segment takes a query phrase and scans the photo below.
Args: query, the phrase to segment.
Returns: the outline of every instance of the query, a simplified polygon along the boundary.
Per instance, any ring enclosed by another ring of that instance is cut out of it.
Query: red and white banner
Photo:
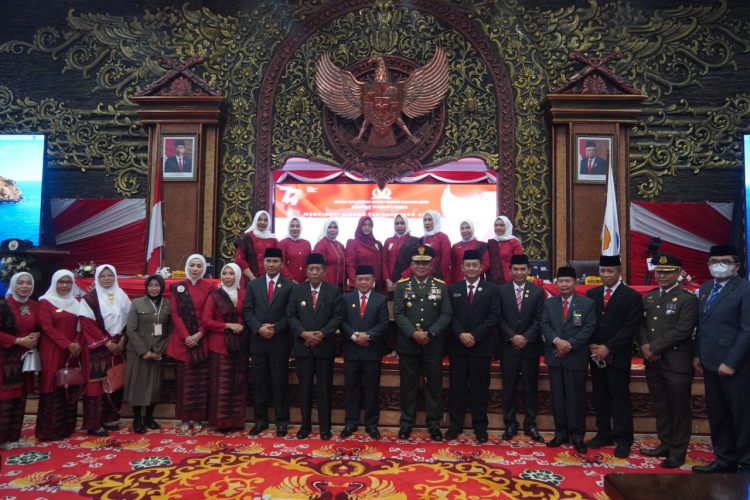
[[[162,248],[164,246],[163,229],[162,204],[162,193],[163,187],[161,169],[157,167],[154,188],[153,205],[150,213],[148,243],[146,252],[147,270],[147,274],[153,274],[161,266]]]
[[[114,265],[119,274],[128,275],[143,273],[146,226],[146,208],[145,199],[58,199],[52,198],[50,203],[56,246],[69,251],[70,255],[60,258],[61,265],[72,270],[80,263],[94,261],[97,265],[107,263]]]
[[[708,254],[710,246],[729,243],[731,236],[732,203],[721,203],[699,202],[695,203],[673,202],[647,202],[639,201],[631,203],[630,220],[630,270],[631,284],[638,285],[643,283],[647,270],[646,264],[648,244],[652,237],[661,238],[662,244],[658,251],[675,255],[683,262],[683,269],[699,283],[711,279],[707,266]]]

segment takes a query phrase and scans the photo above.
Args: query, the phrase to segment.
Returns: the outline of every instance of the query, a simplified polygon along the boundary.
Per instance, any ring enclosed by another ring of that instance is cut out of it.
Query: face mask
[[[734,274],[734,265],[730,265],[725,263],[715,263],[709,265],[710,274],[715,278],[719,279],[728,278]]]

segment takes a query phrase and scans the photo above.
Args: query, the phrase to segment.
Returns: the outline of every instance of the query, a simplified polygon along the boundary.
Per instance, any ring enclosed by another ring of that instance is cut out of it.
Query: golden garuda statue
[[[373,126],[367,142],[367,146],[380,147],[396,146],[396,138],[392,128],[395,123],[413,143],[419,143],[420,139],[412,134],[400,116],[402,112],[408,117],[414,119],[427,114],[440,104],[449,86],[449,76],[447,59],[444,51],[436,46],[434,55],[425,65],[414,70],[404,81],[390,82],[390,74],[383,57],[379,55],[372,55],[366,62],[377,65],[373,82],[364,82],[359,80],[350,72],[336,66],[326,52],[318,60],[315,80],[319,95],[325,104],[341,118],[353,120],[364,114],[364,121],[357,136],[349,142],[356,144],[361,141],[369,125]]]

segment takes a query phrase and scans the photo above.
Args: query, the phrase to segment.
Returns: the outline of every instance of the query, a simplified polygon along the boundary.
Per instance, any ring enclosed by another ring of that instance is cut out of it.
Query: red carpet
[[[383,439],[375,442],[362,432],[355,439],[323,441],[318,439],[296,440],[292,433],[285,439],[276,439],[273,429],[254,439],[239,433],[224,435],[204,430],[196,435],[179,436],[173,424],[167,422],[160,431],[138,436],[127,429],[113,433],[107,438],[96,438],[80,433],[62,442],[37,442],[33,435],[33,419],[26,423],[22,441],[1,452],[0,489],[4,498],[30,499],[69,498],[76,493],[93,498],[222,498],[307,499],[385,498],[390,499],[433,498],[473,498],[604,499],[603,475],[613,472],[670,472],[658,466],[660,459],[643,457],[636,453],[626,460],[614,458],[612,446],[580,455],[569,447],[551,449],[518,435],[512,443],[500,441],[497,433],[491,433],[491,443],[478,445],[471,432],[450,443],[431,443],[426,434],[417,432],[409,442],[398,441],[392,428],[383,430]],[[708,462],[712,457],[706,438],[695,438],[692,443],[687,465],[675,473],[688,473],[690,465]],[[635,447],[656,445],[653,437],[639,437]]]

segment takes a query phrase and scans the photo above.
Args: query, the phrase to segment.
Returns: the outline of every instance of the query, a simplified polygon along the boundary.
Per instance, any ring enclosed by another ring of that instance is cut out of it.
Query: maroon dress
[[[347,267],[347,274],[349,278],[351,287],[353,287],[356,279],[356,268],[360,265],[371,265],[374,271],[375,285],[375,290],[382,293],[384,290],[384,280],[382,272],[382,244],[374,238],[373,234],[365,235],[362,231],[362,222],[368,217],[363,217],[359,222],[355,234],[355,238],[347,241],[345,251]]]
[[[338,286],[341,290],[345,289],[347,282],[346,253],[345,247],[338,241],[329,239],[325,237],[318,241],[314,248],[314,252],[322,254],[325,260],[326,266],[325,274],[323,280],[334,285]]]
[[[451,278],[448,284],[460,281],[464,279],[464,274],[462,269],[464,253],[467,250],[479,250],[481,255],[481,275],[487,273],[490,267],[490,260],[487,248],[487,244],[474,239],[467,242],[462,241],[453,245],[452,250]]]
[[[489,280],[497,284],[502,284],[511,281],[512,277],[510,273],[510,262],[512,255],[524,253],[521,243],[518,239],[514,238],[506,241],[498,241],[492,238],[487,242],[487,246],[490,259],[490,267]]]
[[[288,237],[283,239],[278,244],[278,248],[282,249],[284,265],[281,270],[282,275],[298,283],[303,283],[306,279],[306,263],[307,257],[311,252],[311,244],[306,240],[302,239],[294,240]]]
[[[242,272],[249,268],[256,277],[265,274],[264,263],[263,265],[265,250],[268,248],[277,247],[279,241],[275,238],[259,238],[251,232],[243,235],[236,243],[236,250],[234,262],[239,266]],[[242,276],[241,287],[245,286],[248,279]]]
[[[430,236],[423,236],[422,240],[424,244],[431,246],[435,253],[433,260],[433,268],[434,272],[433,276],[446,281],[450,279],[451,249],[450,241],[447,235],[442,232],[438,232]]]

